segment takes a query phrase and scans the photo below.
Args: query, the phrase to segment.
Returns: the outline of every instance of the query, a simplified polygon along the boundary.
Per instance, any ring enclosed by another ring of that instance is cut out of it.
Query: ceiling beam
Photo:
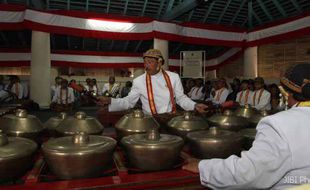
[[[252,13],[254,17],[259,23],[260,24],[262,24],[262,21],[259,17],[255,12],[253,9]],[[253,25],[252,26],[253,28]]]
[[[111,1],[110,3],[111,0],[108,0],[106,13],[109,13],[110,5]]]
[[[135,49],[135,51],[136,53],[139,49],[143,41],[144,40],[140,40],[137,45]]]
[[[88,13],[89,7],[89,0],[86,0],[86,10]]]
[[[148,1],[149,0],[145,0],[144,2],[143,9],[141,13],[141,16],[144,16],[146,8]]]
[[[215,3],[215,1],[212,1],[209,5],[209,6],[206,13],[205,14],[204,18],[203,19],[203,23],[205,23],[209,15],[210,14]]]
[[[85,48],[85,38],[82,38],[82,50],[86,49]]]
[[[69,51],[71,48],[71,43],[70,36],[67,36],[67,44]]]
[[[128,7],[129,0],[126,0],[124,9],[123,14],[124,15],[126,15]]]
[[[26,39],[25,41],[25,36],[24,36],[22,31],[19,31],[18,33],[18,37],[21,42],[22,46],[25,47],[27,46]]]
[[[29,5],[30,2],[31,3],[34,8],[39,9],[44,9],[45,7],[43,2],[41,1],[43,0],[30,0],[31,1],[29,2],[29,0],[28,0],[27,1],[27,5]]]
[[[179,50],[183,44],[183,43],[180,42],[176,48],[174,50],[173,54],[176,54]]]
[[[163,7],[165,0],[161,0],[160,6],[157,13],[156,18],[159,19],[160,18],[160,14],[163,8]]]
[[[302,12],[302,11],[299,5],[296,1],[297,0],[290,0],[290,1],[294,6],[295,8],[299,13]]]
[[[221,21],[223,17],[226,12],[226,11],[230,4],[232,0],[230,0],[227,2],[226,3],[224,10],[222,10],[222,12],[217,22],[219,24]]]
[[[168,21],[172,20],[189,11],[192,10],[200,4],[200,1],[198,0],[185,0],[170,11],[166,12],[162,19]]]
[[[263,11],[267,16],[270,21],[274,20],[273,19],[273,18],[267,9],[264,4],[261,0],[257,0],[257,1],[259,5],[262,9]]]
[[[70,10],[70,0],[67,0],[67,10]]]
[[[95,39],[97,40],[96,43],[97,41],[96,46],[97,51],[99,51],[101,43],[101,40],[100,39]]]
[[[243,0],[240,5],[237,11],[236,11],[234,16],[230,23],[231,26],[233,24],[235,20],[238,16],[244,5],[247,0]]]
[[[275,5],[276,7],[282,15],[282,16],[286,17],[287,15],[285,11],[277,0],[272,0],[272,1]]]
[[[252,0],[249,0],[248,3],[248,27],[250,30],[253,26],[253,16],[252,18],[253,14],[253,7]]]
[[[127,40],[125,43],[123,50],[124,51],[126,51],[128,49],[129,43],[131,41]]]
[[[186,21],[189,22],[190,22],[191,19],[195,10],[193,10],[195,9],[191,10],[188,16]]]
[[[112,51],[114,44],[114,40],[112,40],[109,48],[109,51]]]
[[[0,35],[3,40],[6,44],[7,46],[9,43],[9,42],[7,38],[4,33],[0,31]]]
[[[174,3],[174,0],[169,0],[169,2],[167,4],[165,14],[166,14],[171,11]]]

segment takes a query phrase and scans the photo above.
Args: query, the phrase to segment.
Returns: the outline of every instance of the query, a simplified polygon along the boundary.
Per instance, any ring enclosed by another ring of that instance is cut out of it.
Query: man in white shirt
[[[118,83],[115,83],[115,78],[114,76],[110,76],[109,78],[109,82],[104,84],[102,91],[102,95],[105,96],[110,97],[114,97],[114,98],[119,94],[120,86]]]
[[[239,105],[243,106],[249,104],[250,104],[250,98],[252,97],[252,93],[253,93],[249,88],[249,81],[247,80],[243,80],[241,83],[241,91],[237,93],[237,96],[235,101],[239,103]]]
[[[195,81],[195,85],[188,94],[188,95],[191,99],[195,101],[200,100],[204,100],[205,96],[205,93],[203,91],[203,80],[201,79],[196,79]]]
[[[56,92],[56,89],[61,86],[61,84],[62,78],[58,76],[56,77],[55,78],[55,84],[51,86],[51,97],[53,98]]]
[[[72,104],[74,101],[74,93],[72,88],[68,87],[68,82],[66,79],[62,79],[61,86],[57,88],[56,89],[55,95],[53,96],[51,106],[50,106],[52,110],[59,111],[66,111],[71,109],[72,108]]]
[[[96,84],[94,80],[92,79],[90,79],[87,83],[87,85],[85,85],[85,90],[89,92],[93,92],[98,93],[97,85]]]
[[[229,95],[229,91],[226,86],[227,86],[226,84],[226,80],[223,78],[221,78],[217,80],[215,86],[215,93],[211,94],[211,100],[213,104],[219,105],[225,102],[228,95]]]
[[[150,49],[143,55],[144,61],[144,65],[146,72],[140,76],[133,80],[133,85],[130,92],[127,97],[117,99],[108,97],[100,97],[98,104],[103,105],[109,104],[109,111],[117,111],[126,110],[134,107],[137,101],[140,99],[142,103],[142,108],[145,114],[159,114],[163,113],[176,112],[176,103],[186,110],[193,110],[195,109],[200,112],[205,112],[207,106],[203,104],[198,104],[194,102],[184,94],[182,84],[180,78],[178,74],[172,72],[166,71],[161,68],[164,63],[163,57],[160,51],[156,49]]]
[[[254,79],[254,87],[255,89],[250,99],[250,105],[258,110],[269,110],[271,109],[270,98],[271,97],[270,93],[266,90],[264,88],[264,80],[262,77],[258,77]]]
[[[11,76],[10,79],[10,85],[9,83],[6,87],[6,90],[14,94],[15,94],[17,99],[22,99],[23,97],[23,86],[21,85],[19,77],[15,76]]]
[[[282,87],[282,94],[286,96],[288,104],[291,109],[263,118],[259,123],[257,127],[257,134],[250,150],[242,152],[240,157],[233,155],[226,159],[211,159],[199,161],[195,159],[189,160],[189,164],[182,168],[194,172],[200,173],[201,183],[213,189],[286,189],[304,183],[309,183],[310,175],[310,151],[309,147],[310,141],[310,132],[309,128],[310,118],[310,64],[300,64],[289,70],[281,80]]]

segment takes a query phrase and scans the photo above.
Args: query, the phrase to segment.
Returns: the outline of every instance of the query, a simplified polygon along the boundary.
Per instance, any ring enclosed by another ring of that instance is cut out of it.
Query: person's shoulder
[[[310,109],[307,110],[299,107],[295,107],[284,111],[281,111],[272,115],[264,117],[262,120],[262,121],[267,122],[282,122],[286,120],[287,121],[293,119],[299,118],[301,115],[299,114],[304,114],[302,113],[306,112],[310,114]]]
[[[265,89],[264,89],[264,93],[269,94],[271,93],[267,90]]]
[[[133,80],[133,85],[142,84],[145,80],[146,75],[144,72],[143,74],[139,76],[134,79]]]
[[[166,71],[166,72],[172,81],[180,80],[180,78],[179,74],[178,74],[174,72],[168,71]]]
[[[179,77],[179,74],[178,74],[174,72],[169,71],[165,71],[169,76],[178,77]]]
[[[133,82],[141,81],[145,79],[145,75],[147,74],[144,73],[142,74],[134,79],[133,78]]]

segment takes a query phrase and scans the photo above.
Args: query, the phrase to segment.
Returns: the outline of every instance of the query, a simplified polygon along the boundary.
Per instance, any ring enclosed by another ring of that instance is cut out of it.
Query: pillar
[[[59,72],[57,67],[51,67],[51,76],[50,74],[51,77],[50,82],[51,80],[50,84],[51,86],[55,84],[55,80],[54,80],[58,75],[59,77]]]
[[[254,78],[258,76],[258,70],[257,66],[258,60],[258,50],[257,46],[255,47],[250,47],[245,50],[244,55],[244,70],[243,74],[245,78]]]
[[[51,100],[51,92],[50,88],[51,80],[51,66],[50,43],[50,34],[48,33],[36,31],[32,31],[31,52],[31,60],[30,73],[31,71],[30,80],[30,98],[34,101],[39,104],[39,106],[44,108],[49,107]]]
[[[163,40],[154,38],[154,49],[159,49],[161,52],[165,61],[165,65],[164,63],[163,67],[166,71],[167,70],[169,69],[168,64],[169,66],[169,48],[168,44],[169,45],[167,40]]]

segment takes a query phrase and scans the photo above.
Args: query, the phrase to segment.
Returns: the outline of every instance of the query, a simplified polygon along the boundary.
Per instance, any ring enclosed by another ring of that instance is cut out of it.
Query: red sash
[[[146,84],[148,97],[149,103],[150,108],[152,115],[157,114],[154,98],[153,90],[152,86],[151,75],[147,74],[146,75]],[[176,111],[176,105],[175,103],[173,90],[172,85],[170,79],[170,78],[166,72],[167,71],[162,70],[163,75],[167,85],[170,95],[170,99],[172,106],[172,111],[170,112],[175,113]]]
[[[216,101],[219,101],[222,94],[224,90],[224,88],[223,88],[217,93],[216,97]]]
[[[248,100],[249,91],[251,91],[247,89],[246,91],[244,104],[247,104]],[[243,92],[242,90],[239,98],[239,102],[241,102],[243,96]]]
[[[265,89],[261,89],[259,95],[257,104],[259,104],[260,100],[261,97],[264,90]],[[255,91],[253,98],[253,105],[255,106],[256,105],[255,100],[256,102],[256,95],[257,91]]]

